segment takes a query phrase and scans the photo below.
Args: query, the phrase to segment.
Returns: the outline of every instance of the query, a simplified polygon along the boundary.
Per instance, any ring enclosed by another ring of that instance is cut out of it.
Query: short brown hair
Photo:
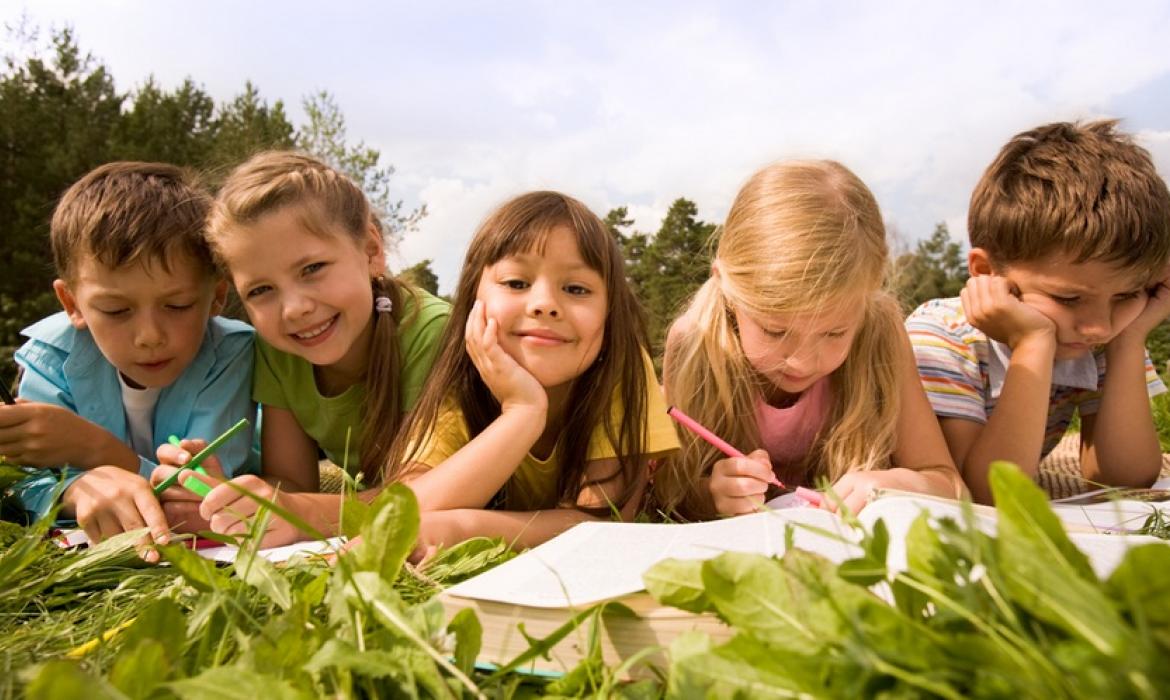
[[[168,272],[170,256],[177,252],[186,254],[212,275],[215,269],[210,250],[204,238],[205,221],[211,205],[210,195],[192,174],[176,166],[161,163],[113,162],[94,168],[66,190],[54,212],[50,228],[50,239],[57,276],[68,281],[76,275],[78,262],[90,256],[113,270],[143,260],[157,260]]]
[[[1146,150],[1135,144],[1130,136],[1116,130],[1117,120],[1102,120],[1083,124],[1062,122],[1045,125],[1013,136],[986,170],[972,195],[968,226],[971,246],[986,249],[994,263],[1006,265],[1034,261],[1059,252],[1071,255],[1075,262],[1100,261],[1152,274],[1161,269],[1170,257],[1170,194]]]

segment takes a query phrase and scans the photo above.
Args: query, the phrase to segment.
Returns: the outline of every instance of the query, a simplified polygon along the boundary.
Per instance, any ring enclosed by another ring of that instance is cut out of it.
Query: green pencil
[[[181,466],[177,471],[152,489],[156,496],[172,486],[177,482],[181,474],[186,470],[199,468],[201,462],[209,456],[224,443],[242,429],[249,424],[248,418],[243,418],[216,438],[186,464]]]

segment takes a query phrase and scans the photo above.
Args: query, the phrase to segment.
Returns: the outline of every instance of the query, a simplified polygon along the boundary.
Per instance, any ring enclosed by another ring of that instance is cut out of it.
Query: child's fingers
[[[196,532],[211,529],[208,521],[200,516],[199,509],[201,502],[197,500],[169,500],[164,500],[161,504],[165,517],[173,532]]]
[[[193,455],[189,452],[181,447],[166,443],[159,446],[156,450],[156,461],[160,466],[167,465],[176,465],[180,466],[187,463]]]
[[[151,537],[157,544],[166,544],[170,540],[169,525],[162,507],[151,491],[146,488],[136,493],[133,501],[140,519],[145,526],[149,528]]]

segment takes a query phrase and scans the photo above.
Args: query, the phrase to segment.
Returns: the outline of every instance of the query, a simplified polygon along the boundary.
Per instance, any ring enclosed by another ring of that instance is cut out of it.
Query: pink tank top
[[[763,446],[775,465],[788,465],[799,461],[808,454],[818,433],[825,424],[829,411],[831,396],[829,376],[826,376],[805,390],[792,406],[781,408],[772,407],[761,399],[757,405],[757,424]]]

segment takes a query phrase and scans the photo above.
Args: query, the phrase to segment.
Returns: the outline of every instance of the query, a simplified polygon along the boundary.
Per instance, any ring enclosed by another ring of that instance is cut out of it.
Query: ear
[[[369,259],[369,269],[371,277],[374,278],[387,274],[384,243],[380,232],[372,223],[367,226],[367,234],[364,241],[363,249]]]
[[[995,270],[989,253],[984,248],[972,248],[968,255],[968,268],[969,272],[972,277],[995,274]]]
[[[229,288],[229,282],[225,279],[220,279],[215,285],[213,292],[213,298],[209,313],[209,318],[217,315],[221,313],[225,307]]]
[[[73,327],[78,330],[83,330],[87,327],[86,322],[79,309],[76,299],[73,295],[66,282],[60,278],[53,281],[53,288],[56,295],[64,310],[67,314]]]

